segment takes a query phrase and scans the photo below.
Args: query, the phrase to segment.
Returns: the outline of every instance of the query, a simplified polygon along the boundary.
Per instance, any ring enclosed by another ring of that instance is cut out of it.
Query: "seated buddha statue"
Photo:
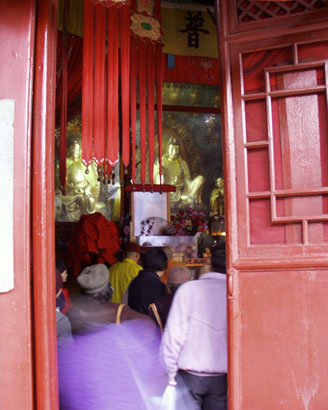
[[[58,187],[56,189],[56,198],[57,204],[56,211],[60,209],[60,214],[56,214],[56,220],[78,221],[82,214],[91,214],[95,212],[99,212],[109,219],[112,215],[108,201],[113,198],[118,190],[118,186],[110,190],[108,183],[106,186],[98,180],[98,174],[96,166],[94,162],[87,168],[82,162],[82,153],[80,136],[74,135],[70,135],[67,140],[66,178],[66,195],[59,194]]]
[[[189,168],[187,163],[181,156],[180,150],[181,140],[175,137],[171,137],[167,144],[166,151],[162,157],[162,183],[173,185],[176,187],[176,192],[172,192],[170,195],[171,205],[174,207],[184,208],[183,207],[198,205],[198,206],[202,205],[202,191],[205,180],[203,176],[199,175],[193,179],[191,178]],[[158,164],[154,168],[154,183],[160,184],[159,168]]]
[[[97,186],[99,183],[97,180],[97,173],[94,166],[90,166],[87,174],[85,165],[82,162],[82,152],[80,138],[78,135],[69,135],[67,139],[66,179],[66,190],[65,195],[61,194],[57,186],[56,189],[56,199],[58,209],[61,209],[61,214],[57,214],[57,207],[56,210],[56,219],[60,220],[64,219],[69,221],[79,221],[81,214],[89,214],[95,212],[95,208],[97,195]]]

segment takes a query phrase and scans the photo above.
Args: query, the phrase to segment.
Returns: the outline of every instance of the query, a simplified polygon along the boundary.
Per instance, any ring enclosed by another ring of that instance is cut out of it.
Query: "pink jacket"
[[[161,353],[169,378],[174,378],[178,369],[208,375],[227,372],[227,333],[226,290],[226,274],[210,272],[201,276],[199,280],[187,282],[179,287],[175,294],[162,339]]]

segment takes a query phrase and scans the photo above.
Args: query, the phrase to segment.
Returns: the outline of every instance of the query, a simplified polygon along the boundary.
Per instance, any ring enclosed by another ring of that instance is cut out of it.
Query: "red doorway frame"
[[[33,260],[34,325],[35,349],[35,384],[36,408],[42,410],[58,409],[57,354],[56,331],[55,296],[55,255],[54,212],[54,141],[55,119],[55,81],[57,34],[57,0],[37,1],[34,85],[33,114],[32,159],[32,234]]]

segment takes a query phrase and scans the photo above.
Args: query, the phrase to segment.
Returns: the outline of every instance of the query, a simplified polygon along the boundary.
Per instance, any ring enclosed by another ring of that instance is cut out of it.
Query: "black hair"
[[[222,273],[226,273],[226,256],[225,243],[222,242],[217,245],[211,249],[211,261],[212,269],[216,272]]]
[[[171,292],[172,293],[173,293],[177,290],[180,285],[181,284],[176,284],[168,283],[167,286]]]
[[[144,269],[153,271],[155,272],[162,271],[166,270],[167,266],[167,257],[163,250],[159,248],[149,248],[145,253],[141,254],[141,263]]]
[[[60,260],[56,261],[56,269],[61,273],[65,271],[66,269],[67,271],[67,267],[64,261],[63,260]]]

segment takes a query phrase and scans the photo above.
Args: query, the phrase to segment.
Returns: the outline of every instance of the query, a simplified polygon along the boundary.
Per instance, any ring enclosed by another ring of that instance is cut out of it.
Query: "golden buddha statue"
[[[186,161],[181,157],[180,148],[181,142],[179,138],[175,137],[171,137],[168,141],[165,154],[162,157],[162,183],[169,184],[176,186],[176,192],[172,192],[170,195],[171,204],[173,207],[202,206],[202,198],[201,200],[202,191],[205,180],[203,176],[199,175],[192,179],[191,178],[189,168]],[[154,183],[160,183],[159,168],[158,164],[154,168]]]
[[[91,214],[95,212],[99,212],[109,219],[114,219],[113,213],[117,212],[119,206],[117,205],[116,192],[119,191],[119,184],[109,187],[110,184],[104,184],[98,180],[98,174],[96,166],[94,162],[87,168],[82,162],[82,153],[80,136],[76,135],[70,135],[67,139],[66,179],[66,194],[64,195],[61,193],[58,186],[56,187],[55,210],[56,220],[67,221],[78,221],[82,214]],[[114,206],[115,210],[111,209],[109,201],[115,197]],[[55,182],[58,184],[58,177]]]
[[[95,200],[97,194],[98,176],[93,162],[88,168],[86,173],[86,167],[82,162],[82,151],[79,138],[73,136],[69,142],[67,155],[66,168],[66,189],[67,195],[81,195],[90,197],[90,201],[84,205],[90,212],[94,212]]]
[[[210,198],[210,215],[212,216],[217,215],[222,216],[225,214],[224,205],[224,182],[223,178],[220,177],[216,179],[215,184],[216,182],[216,187],[212,190]]]

